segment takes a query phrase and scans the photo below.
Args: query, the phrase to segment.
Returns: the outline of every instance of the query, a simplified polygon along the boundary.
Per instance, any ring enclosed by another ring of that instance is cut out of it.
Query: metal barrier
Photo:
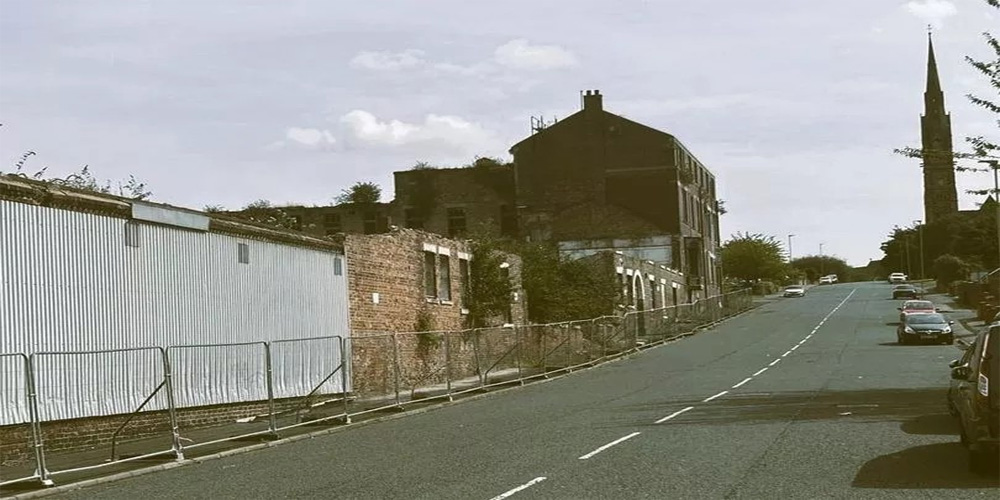
[[[0,355],[1,368],[18,360],[25,377],[24,394],[12,396],[27,410],[36,473],[4,481],[0,485],[32,480],[51,486],[53,475],[102,467],[128,461],[155,458],[185,459],[185,451],[235,440],[277,438],[280,431],[334,420],[349,424],[352,417],[372,412],[401,409],[407,404],[436,399],[452,400],[456,396],[576,370],[661,344],[753,307],[748,289],[684,304],[572,322],[511,326],[452,331],[362,334],[349,338],[334,336],[267,342],[192,345],[97,351]],[[57,403],[107,406],[126,416],[111,435],[109,461],[58,470],[48,470],[42,423],[59,415],[58,408],[49,408]],[[123,458],[119,451],[121,435],[141,413],[164,410],[169,424],[169,447]],[[38,395],[71,389],[50,383],[56,375],[35,364],[53,356],[85,357],[124,357],[132,362],[90,363],[89,367],[106,367],[81,377],[72,397],[40,399]],[[190,439],[201,430],[195,417],[205,404],[227,403],[258,405],[243,411],[236,434],[218,439],[218,433],[206,432],[207,440]],[[100,398],[81,398],[80,394],[104,394],[116,400],[101,403]],[[13,399],[0,394],[2,403]]]

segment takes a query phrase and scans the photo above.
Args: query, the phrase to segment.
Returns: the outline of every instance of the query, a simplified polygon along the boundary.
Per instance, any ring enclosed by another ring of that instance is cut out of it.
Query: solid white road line
[[[778,358],[774,360],[767,366],[773,366],[777,364],[777,363],[781,361],[781,358]]]
[[[593,451],[578,458],[581,460],[585,460],[590,458],[605,450],[622,442],[636,436],[640,434],[640,432],[635,432],[633,433],[618,439],[600,447]]]
[[[724,390],[717,394],[703,400],[703,402],[707,402],[711,401],[728,393],[728,390]]]
[[[733,386],[731,387],[734,389],[738,388],[743,385],[752,380],[752,377],[748,377],[744,379],[744,380]]]
[[[494,497],[489,500],[501,500],[509,497],[513,495],[518,492],[528,488],[546,479],[546,477],[537,477],[529,482],[508,491],[500,495]]]
[[[759,376],[759,375],[768,370],[768,367],[764,367],[753,374],[753,377]]]
[[[655,422],[657,424],[662,423],[669,420],[674,418],[694,408],[693,406],[689,406],[673,413]]]

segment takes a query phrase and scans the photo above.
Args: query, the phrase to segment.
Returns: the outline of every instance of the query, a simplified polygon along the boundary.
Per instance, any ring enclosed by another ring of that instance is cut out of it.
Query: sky
[[[482,155],[509,159],[508,148],[530,134],[530,117],[561,118],[580,110],[580,90],[600,89],[606,110],[675,135],[714,173],[728,212],[721,219],[723,240],[738,232],[769,234],[786,245],[792,233],[792,256],[833,254],[857,266],[882,257],[879,247],[895,225],[907,226],[924,217],[920,163],[892,153],[893,148],[918,146],[926,67],[928,25],[933,26],[935,49],[956,146],[968,135],[998,136],[995,118],[966,101],[965,94],[991,95],[987,81],[963,60],[967,54],[986,60],[991,54],[981,34],[1000,25],[996,12],[982,0],[847,0],[828,2],[793,0],[695,2],[688,0],[588,0],[476,2],[465,0],[374,0],[367,2],[316,0],[168,0],[72,1],[0,0],[0,171],[10,172],[25,151],[34,151],[23,170],[62,177],[87,165],[98,178],[117,180],[133,175],[148,185],[155,201],[199,209],[209,204],[238,209],[252,201],[325,205],[356,182],[377,182],[387,202],[393,197],[392,173],[423,161],[439,166],[461,166]],[[963,191],[992,187],[989,174],[959,173],[959,208],[972,209],[980,199]]]

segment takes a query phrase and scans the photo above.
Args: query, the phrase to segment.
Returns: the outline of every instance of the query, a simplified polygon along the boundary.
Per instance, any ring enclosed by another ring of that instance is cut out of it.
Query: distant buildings
[[[582,110],[537,132],[513,146],[515,187],[522,235],[533,240],[550,240],[558,242],[562,250],[570,255],[581,256],[603,251],[616,251],[654,263],[675,272],[674,282],[680,279],[688,300],[719,292],[720,273],[717,253],[719,244],[719,219],[715,176],[674,136],[605,111],[600,91],[586,91]]]
[[[323,207],[280,207],[294,222],[293,227],[317,236],[341,233],[380,234],[396,228],[417,229],[456,239],[485,235],[556,243],[563,254],[575,258],[614,252],[658,271],[644,275],[627,266],[617,265],[625,305],[649,308],[651,304],[670,305],[716,294],[721,290],[719,211],[715,176],[674,136],[606,111],[600,91],[586,91],[581,110],[553,124],[537,127],[533,133],[510,148],[514,163],[506,164],[485,157],[464,168],[418,168],[394,172],[394,200],[389,203],[351,204]]]

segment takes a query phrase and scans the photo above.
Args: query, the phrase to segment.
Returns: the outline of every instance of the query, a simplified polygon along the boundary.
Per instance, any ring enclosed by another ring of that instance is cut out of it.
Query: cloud
[[[526,39],[514,39],[498,47],[494,53],[494,60],[501,65],[509,68],[523,70],[541,70],[558,69],[576,66],[578,62],[576,56],[571,52],[561,47],[553,45],[531,45]]]
[[[313,128],[305,128],[291,127],[286,130],[285,139],[270,144],[265,148],[268,150],[276,150],[286,147],[291,144],[313,148],[317,148],[333,146],[337,143],[336,139],[330,131]]]
[[[456,116],[428,114],[421,123],[408,123],[398,120],[381,120],[371,113],[363,110],[354,110],[342,116],[340,122],[345,128],[351,144],[364,147],[387,148],[404,148],[442,157],[456,155],[484,154],[493,152],[498,148],[502,148],[502,143],[494,133],[477,124]]]
[[[915,1],[906,2],[905,7],[909,13],[923,20],[936,28],[940,28],[945,18],[952,16],[957,14],[957,8],[950,0],[929,0]]]
[[[364,51],[359,53],[350,61],[350,65],[355,68],[379,71],[395,71],[419,67],[425,63],[424,57],[425,53],[420,50],[410,49],[404,51],[395,53],[386,51]]]

